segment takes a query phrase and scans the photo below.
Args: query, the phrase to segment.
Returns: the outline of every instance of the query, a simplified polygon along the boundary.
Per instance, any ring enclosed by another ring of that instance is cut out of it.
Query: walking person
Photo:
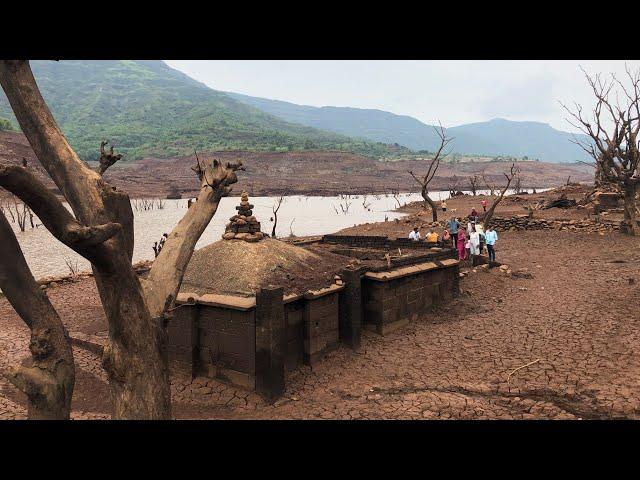
[[[453,217],[447,222],[447,224],[448,228],[451,235],[452,240],[454,249],[457,248],[457,242],[458,230],[460,226],[459,222],[458,222],[457,218]]]
[[[489,260],[491,262],[495,262],[495,244],[498,239],[497,232],[492,228],[494,227],[489,226],[486,231],[485,238],[486,243],[488,252]]]
[[[483,206],[483,211],[486,212],[487,203],[486,199],[482,199],[481,202],[482,208]]]
[[[446,213],[447,207],[446,201],[443,199],[441,200],[441,204],[442,212],[445,213]]]
[[[466,258],[466,251],[465,247],[466,239],[466,235],[465,230],[461,228],[461,229],[458,230],[457,235],[457,246],[458,256],[459,260],[465,260]]]

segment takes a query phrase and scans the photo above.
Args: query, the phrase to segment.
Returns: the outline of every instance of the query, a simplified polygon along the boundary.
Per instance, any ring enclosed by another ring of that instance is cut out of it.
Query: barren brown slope
[[[412,170],[419,174],[427,169],[427,161],[405,160],[394,162],[381,162],[360,155],[338,151],[258,152],[250,151],[218,151],[199,153],[200,160],[216,158],[226,161],[242,159],[248,170],[240,176],[240,180],[233,190],[238,193],[245,189],[253,195],[303,194],[312,195],[334,195],[344,193],[381,193],[396,189],[403,191],[416,191],[415,184],[407,171]],[[196,162],[195,155],[165,160],[149,158],[134,162],[123,162],[115,165],[106,173],[105,178],[118,188],[127,192],[132,197],[165,197],[174,186],[186,196],[196,194],[197,182],[191,168]],[[569,175],[574,182],[591,182],[593,173],[587,165],[552,164],[541,162],[519,162],[525,187],[550,187],[565,183]],[[511,165],[505,162],[470,162],[458,164],[442,164],[431,186],[433,190],[446,190],[453,174],[462,179],[484,171],[489,179],[499,185],[503,180],[503,173]],[[23,135],[15,133],[0,132],[0,162],[19,163],[24,156],[29,164],[45,175]],[[469,188],[465,179],[460,182],[460,188]]]

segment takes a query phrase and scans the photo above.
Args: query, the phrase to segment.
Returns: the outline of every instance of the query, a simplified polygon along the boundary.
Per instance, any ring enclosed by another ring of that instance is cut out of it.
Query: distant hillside
[[[343,107],[320,107],[304,106],[286,102],[230,93],[231,97],[285,120],[350,136],[387,143],[398,143],[414,150],[436,150],[439,140],[432,126],[423,123],[413,117],[398,115],[380,110]],[[455,138],[452,147],[456,153],[465,154],[524,157],[552,162],[574,162],[580,160],[588,160],[587,154],[578,146],[570,142],[572,134],[556,130],[549,125],[537,122],[517,122],[499,119],[489,121],[448,128],[446,132]],[[583,135],[577,135],[584,141],[588,138]]]
[[[159,61],[31,61],[32,69],[44,97],[73,147],[84,160],[97,159],[100,140],[109,139],[128,160],[145,157],[165,158],[192,153],[194,148],[205,150],[250,149],[284,151],[289,150],[338,149],[374,156],[389,153],[390,149],[383,145],[360,139],[355,140],[338,134],[288,122],[231,98],[223,92],[216,91]],[[0,89],[0,115],[18,125],[4,94]]]
[[[556,130],[547,124],[527,121],[517,122],[501,119],[494,119],[487,122],[474,123],[446,129],[448,133],[455,138],[454,142],[469,153],[479,153],[489,155],[509,155],[522,158],[526,156],[530,159],[538,159],[551,162],[566,162],[587,161],[591,159],[577,144],[570,142],[575,136],[570,133]],[[576,135],[582,141],[587,141],[588,137],[584,135]]]

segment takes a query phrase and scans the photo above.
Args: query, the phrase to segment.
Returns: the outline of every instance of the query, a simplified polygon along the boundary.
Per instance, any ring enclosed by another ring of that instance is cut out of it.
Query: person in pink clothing
[[[466,234],[465,229],[461,228],[458,230],[457,239],[457,244],[458,256],[460,260],[464,260],[466,257],[466,251],[465,247],[466,239]]]

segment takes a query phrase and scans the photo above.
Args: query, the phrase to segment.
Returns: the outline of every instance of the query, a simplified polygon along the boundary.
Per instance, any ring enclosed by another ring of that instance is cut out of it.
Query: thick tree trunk
[[[171,410],[169,382],[165,355],[161,352],[163,333],[161,322],[150,315],[140,283],[131,265],[133,246],[133,215],[128,196],[116,191],[82,161],[68,144],[40,93],[28,63],[21,61],[2,61],[0,65],[0,81],[22,130],[38,158],[67,200],[80,223],[87,226],[94,226],[117,222],[122,228],[120,232],[99,246],[102,262],[91,262],[109,326],[110,344],[106,347],[103,361],[109,377],[115,418],[140,419],[169,419]]]
[[[425,202],[425,207],[427,203],[430,207],[432,211],[432,216],[433,222],[437,222],[437,207],[435,203],[430,197],[427,189],[423,187],[421,193],[422,196]]]
[[[28,63],[24,61],[0,61],[0,81],[22,130],[38,158],[71,206],[76,218],[71,217],[58,200],[49,195],[27,171],[8,168],[0,169],[0,183],[21,196],[33,209],[57,239],[73,248],[90,261],[109,326],[109,342],[104,348],[103,363],[109,377],[115,419],[168,419],[171,415],[170,389],[166,350],[165,312],[174,301],[197,241],[215,213],[221,196],[227,196],[237,179],[235,171],[242,168],[240,164],[222,164],[216,160],[204,168],[199,164],[194,168],[201,182],[201,194],[168,237],[146,280],[140,281],[131,265],[133,250],[133,214],[128,196],[117,191],[79,159],[64,137],[40,93]],[[111,158],[101,164],[101,173],[114,163],[118,155],[111,153]]]
[[[28,397],[28,415],[29,419],[52,420],[69,419],[75,378],[73,354],[69,338],[59,317],[45,293],[36,282],[27,265],[15,235],[4,215],[0,213],[0,250],[8,261],[0,262],[0,287],[12,306],[31,330],[31,339],[29,347],[32,354],[32,364],[27,366],[15,366],[9,372],[8,379]]]
[[[275,210],[274,213],[274,222],[271,236],[274,240],[276,237],[277,217],[277,213]]]
[[[624,185],[623,193],[624,197],[624,216],[620,231],[626,234],[635,236],[638,229],[636,222],[636,203],[637,183],[633,182],[634,183],[628,183]]]

